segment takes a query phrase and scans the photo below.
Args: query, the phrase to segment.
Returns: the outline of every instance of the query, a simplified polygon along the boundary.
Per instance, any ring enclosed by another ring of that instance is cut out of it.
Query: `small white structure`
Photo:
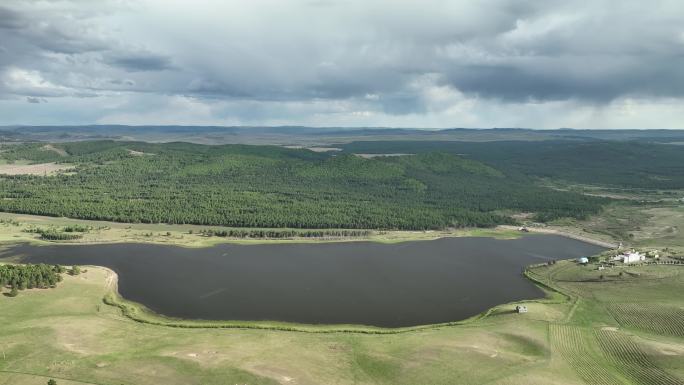
[[[616,256],[612,258],[612,260],[617,261],[621,261],[626,264],[630,263],[634,263],[643,261],[646,259],[646,255],[642,254],[641,254],[633,249],[630,251],[628,251],[620,255],[616,255]]]
[[[634,263],[638,262],[646,260],[645,259],[645,255],[641,254],[638,252],[631,252],[624,255],[622,261],[627,264],[628,263]]]
[[[582,257],[577,259],[577,262],[581,264],[588,264],[589,262],[589,261],[587,257]]]
[[[527,306],[517,305],[515,309],[516,312],[519,313],[527,313],[528,311]]]
[[[598,270],[600,271],[605,270],[605,267],[603,265],[599,265],[601,266],[598,266]]]

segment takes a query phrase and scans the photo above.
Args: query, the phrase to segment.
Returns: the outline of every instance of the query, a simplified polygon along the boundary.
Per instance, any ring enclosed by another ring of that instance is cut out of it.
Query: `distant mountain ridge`
[[[12,142],[21,141],[73,141],[98,139],[131,140],[154,142],[165,142],[180,141],[207,144],[227,144],[231,143],[250,144],[301,145],[307,146],[346,143],[371,138],[375,140],[429,140],[462,141],[547,140],[551,139],[578,140],[644,140],[668,143],[675,142],[684,142],[684,130],[668,129],[658,129],[630,130],[625,129],[611,130],[602,129],[598,130],[563,128],[559,129],[499,128],[458,128],[436,129],[378,127],[319,127],[297,126],[197,126],[175,125],[144,125],[140,126],[118,125],[50,125],[46,126],[15,125],[11,126],[0,126],[0,141]]]

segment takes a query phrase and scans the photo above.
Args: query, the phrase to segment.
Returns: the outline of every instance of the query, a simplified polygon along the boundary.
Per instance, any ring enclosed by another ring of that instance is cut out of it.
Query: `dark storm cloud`
[[[21,15],[21,14],[10,9],[0,6],[0,29],[13,30],[24,28],[27,24]]]
[[[684,97],[684,16],[681,3],[670,1],[656,1],[653,7],[645,8],[637,2],[604,3],[599,1],[584,7],[571,7],[567,6],[542,12],[536,17],[520,17],[514,27],[504,33],[470,42],[463,42],[455,54],[449,56],[442,64],[445,83],[465,92],[483,97],[515,102],[528,100],[549,101],[574,99],[594,103],[606,103],[621,97]]]
[[[558,1],[483,0],[479,2],[447,0],[404,1],[266,0],[239,3],[207,0],[169,2],[156,0],[44,1],[6,0],[0,8],[0,100],[19,99],[88,96],[134,95],[156,107],[162,102],[151,99],[177,95],[201,102],[238,101],[251,111],[249,119],[270,118],[269,112],[287,114],[283,103],[296,103],[304,115],[308,103],[312,113],[376,113],[394,116],[425,115],[449,109],[460,100],[474,100],[494,106],[519,103],[568,101],[597,108],[623,98],[684,98],[684,10],[679,0],[653,0],[646,8],[640,0]]]
[[[47,100],[43,98],[31,97],[27,97],[26,100],[28,103],[35,104],[46,103],[47,101]]]
[[[185,89],[186,93],[207,98],[241,98],[252,99],[256,97],[251,93],[235,82],[229,81],[225,82],[200,78],[192,80]]]
[[[110,84],[118,86],[126,86],[131,87],[135,86],[135,82],[129,79],[113,79],[109,81]]]
[[[621,66],[609,67],[599,74],[595,73],[596,68],[587,63],[557,63],[551,70],[537,66],[490,65],[476,65],[459,67],[451,70],[445,77],[446,83],[464,92],[478,95],[483,97],[501,99],[507,101],[549,101],[575,99],[599,102],[608,102],[623,95],[642,96],[640,97],[658,96],[678,97],[684,95],[684,73],[678,65],[684,63],[681,58],[663,56],[658,60],[650,64],[643,63],[625,68]]]
[[[105,49],[106,45],[102,42],[89,36],[83,29],[79,29],[78,21],[65,19],[45,20],[39,17],[7,8],[0,7],[0,30],[3,30],[3,40],[12,44],[13,52],[18,55],[32,51],[44,51],[57,53],[74,54]]]
[[[556,64],[550,63],[551,69],[541,69],[538,65],[525,67],[499,67],[490,71],[466,69],[462,72],[454,83],[458,87],[495,97],[514,99],[532,98],[540,100],[560,100],[571,98],[606,102],[624,95],[644,97],[680,97],[684,95],[684,72],[680,67],[684,62],[683,57],[666,54],[650,58],[634,57],[607,58],[603,61],[589,58],[569,59],[561,64],[559,59]],[[490,75],[486,79],[483,75]]]
[[[108,57],[104,60],[109,64],[113,66],[119,67],[131,72],[142,71],[159,71],[173,69],[172,61],[169,57],[148,53],[125,53],[123,54],[116,54],[112,57]]]

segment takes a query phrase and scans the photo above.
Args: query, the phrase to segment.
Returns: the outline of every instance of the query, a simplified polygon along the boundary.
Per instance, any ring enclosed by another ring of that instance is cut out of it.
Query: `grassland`
[[[677,310],[683,307],[684,275],[680,266],[647,266],[630,268],[636,270],[643,269],[643,274],[619,280],[600,282],[584,280],[585,275],[594,270],[565,261],[552,266],[535,268],[529,274],[566,294],[526,303],[530,310],[528,314],[514,314],[511,303],[494,308],[486,316],[458,325],[443,325],[391,334],[336,332],[318,333],[261,329],[179,328],[134,321],[124,315],[118,307],[105,305],[103,298],[113,292],[112,272],[102,268],[87,267],[87,272],[78,276],[66,276],[56,289],[26,291],[14,298],[0,296],[0,351],[0,384],[38,384],[55,377],[60,383],[121,384],[451,384],[684,384],[684,338],[680,335],[650,328],[654,322],[677,322]],[[627,321],[613,317],[614,306],[640,306],[646,303],[659,308],[658,312],[642,312]]]
[[[50,377],[62,384],[385,384],[486,384],[503,385],[590,384],[673,385],[684,384],[684,267],[661,265],[615,267],[597,272],[596,265],[580,266],[570,261],[529,269],[528,276],[548,289],[548,299],[520,303],[529,307],[529,314],[514,314],[514,304],[501,305],[478,317],[459,323],[398,330],[345,326],[341,327],[276,324],[199,323],[164,319],[117,297],[112,273],[104,268],[87,267],[87,272],[78,276],[66,276],[56,289],[22,291],[18,297],[0,297],[0,385],[44,384]],[[633,247],[683,249],[684,208],[674,203],[652,203],[638,205],[618,203],[608,206],[602,214],[584,221],[569,220],[556,222],[544,230],[567,232],[612,242],[621,240]],[[215,242],[261,242],[265,240],[234,240],[216,237],[207,238],[188,231],[206,227],[178,225],[122,224],[0,213],[0,242],[39,241],[37,235],[21,231],[28,226],[49,226],[88,225],[95,229],[76,242],[156,242],[192,247],[207,246]],[[520,233],[512,229],[429,232],[378,232],[364,239],[388,242],[461,235],[516,236]]]
[[[549,327],[552,350],[569,363],[577,375],[588,384],[684,384],[684,367],[681,363],[684,356],[684,339],[678,330],[681,326],[681,310],[684,302],[678,294],[684,283],[683,267],[661,266],[615,267],[602,272],[604,276],[610,276],[614,279],[596,279],[596,266],[582,266],[566,261],[554,266],[533,269],[530,274],[569,295],[572,306],[564,322],[550,322]],[[633,273],[620,275],[618,271],[624,270]],[[679,363],[672,363],[678,359]]]
[[[675,253],[684,254],[684,204],[677,202],[649,202],[638,204],[619,202],[607,206],[600,215],[593,216],[586,220],[580,221],[567,218],[551,222],[550,228],[565,232],[616,242],[622,242],[626,246],[641,248],[669,248]]]
[[[27,162],[20,162],[18,163],[8,163],[0,164],[0,174],[11,175],[36,175],[41,176],[54,175],[60,172],[71,169],[74,167],[73,165],[59,164],[53,162],[34,164],[24,164]]]
[[[10,243],[27,242],[46,244],[50,241],[42,240],[38,234],[25,231],[35,227],[60,229],[64,227],[77,225],[91,228],[82,238],[70,241],[59,241],[59,243],[112,243],[129,242],[166,244],[187,247],[206,247],[222,243],[254,244],[267,242],[272,243],[305,242],[371,241],[388,243],[419,240],[431,240],[443,237],[481,236],[507,239],[518,237],[521,233],[512,228],[494,228],[490,229],[478,228],[450,230],[402,231],[372,231],[369,236],[308,238],[295,237],[286,239],[246,239],[201,235],[200,230],[226,230],[226,227],[189,225],[147,224],[132,224],[102,221],[95,221],[6,213],[0,213],[0,243]]]

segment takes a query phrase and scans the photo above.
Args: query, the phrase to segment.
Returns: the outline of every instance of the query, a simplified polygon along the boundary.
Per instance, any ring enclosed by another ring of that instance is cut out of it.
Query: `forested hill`
[[[134,142],[95,141],[70,143],[5,145],[0,153],[4,162],[71,163],[75,168],[53,175],[0,175],[0,211],[127,222],[184,223],[248,227],[338,228],[426,229],[453,226],[488,226],[511,222],[510,218],[502,214],[506,210],[537,213],[540,220],[566,216],[580,217],[599,211],[605,199],[552,190],[537,186],[524,176],[508,174],[488,165],[445,152],[426,152],[418,155],[367,159],[351,154],[322,153],[271,146],[224,145],[210,146],[182,143],[157,144]]]
[[[523,174],[528,176],[558,179],[585,184],[654,189],[684,189],[684,145],[664,144],[642,141],[552,141],[528,141],[470,142],[448,141],[368,141],[337,145],[349,153],[404,153],[415,154],[438,151],[455,154],[490,165],[510,174]]]

